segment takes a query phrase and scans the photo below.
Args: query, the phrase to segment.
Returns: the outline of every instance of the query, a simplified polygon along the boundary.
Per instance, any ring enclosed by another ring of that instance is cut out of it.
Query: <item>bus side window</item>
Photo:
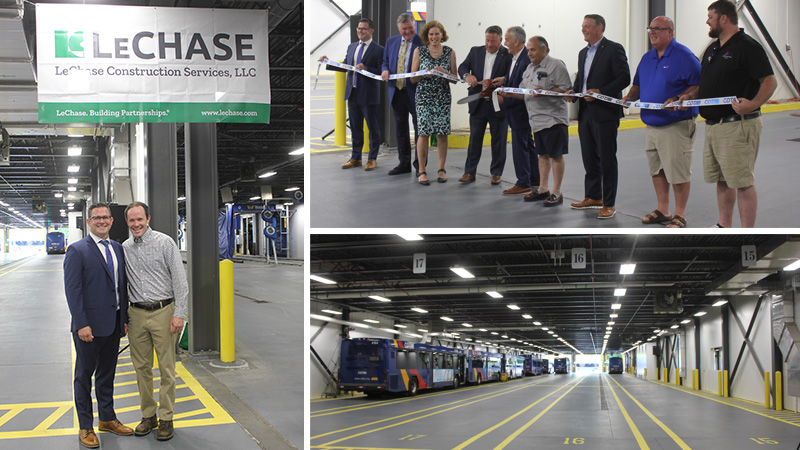
[[[419,369],[427,369],[429,366],[429,355],[425,352],[415,352],[411,354],[415,356],[414,360],[415,364],[412,367]]]
[[[399,369],[408,369],[410,368],[409,361],[409,353],[404,351],[400,351],[402,352],[398,352],[397,357],[396,368]]]
[[[433,356],[433,362],[434,360],[433,368],[436,369],[441,369],[442,367],[442,363],[441,358],[442,360],[442,355],[435,353]]]

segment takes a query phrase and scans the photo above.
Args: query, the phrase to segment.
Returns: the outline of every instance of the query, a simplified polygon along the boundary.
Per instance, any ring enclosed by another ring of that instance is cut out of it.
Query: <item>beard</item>
[[[715,28],[711,28],[708,33],[709,37],[714,38],[718,38],[720,35],[721,30]]]

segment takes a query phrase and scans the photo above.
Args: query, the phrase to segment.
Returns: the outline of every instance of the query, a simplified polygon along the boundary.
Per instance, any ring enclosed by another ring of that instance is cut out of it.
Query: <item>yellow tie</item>
[[[405,62],[406,56],[407,40],[404,39],[400,51],[396,73],[400,74],[401,73],[405,73]],[[396,81],[396,89],[404,89],[404,78],[401,78]]]

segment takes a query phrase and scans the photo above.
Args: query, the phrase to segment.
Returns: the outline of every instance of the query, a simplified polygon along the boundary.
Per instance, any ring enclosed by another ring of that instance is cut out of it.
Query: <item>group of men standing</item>
[[[101,444],[94,431],[91,389],[91,379],[94,374],[99,423],[99,430],[125,436],[131,435],[144,436],[157,429],[157,440],[167,440],[173,437],[173,418],[175,398],[175,344],[188,313],[188,284],[177,245],[169,236],[149,228],[149,207],[141,202],[133,202],[125,208],[125,219],[132,236],[122,244],[108,238],[114,220],[108,203],[95,203],[88,208],[88,236],[68,246],[64,262],[65,293],[72,318],[71,327],[76,354],[74,385],[75,407],[79,424],[79,441],[84,447],[97,448]],[[124,425],[117,419],[113,403],[113,390],[120,338],[129,335],[131,360],[136,372],[143,421],[134,430]],[[157,357],[161,380],[158,404],[153,397],[153,359],[154,349]]]
[[[498,86],[531,88],[571,93],[595,93],[622,100],[669,104],[676,101],[734,96],[734,103],[697,108],[669,107],[659,110],[642,109],[641,117],[646,126],[646,155],[658,205],[641,220],[646,224],[664,224],[672,228],[685,228],[697,114],[706,119],[706,134],[703,152],[704,181],[716,184],[719,218],[715,228],[732,227],[734,207],[737,203],[742,227],[754,227],[757,207],[754,168],[762,126],[760,108],[771,96],[778,85],[764,49],[738,26],[737,6],[729,0],[715,0],[708,8],[709,36],[715,39],[699,60],[689,49],[675,40],[674,22],[668,17],[656,17],[647,29],[652,46],[639,63],[629,93],[623,98],[622,91],[631,83],[631,73],[623,46],[604,37],[606,24],[602,15],[585,15],[581,30],[587,45],[579,52],[577,76],[571,84],[564,62],[549,56],[550,49],[544,36],[534,36],[527,41],[522,27],[510,27],[503,36],[501,27],[491,26],[485,31],[485,45],[473,47],[458,68],[459,75],[468,85],[470,95]],[[568,152],[568,119],[566,101],[578,101],[578,133],[585,172],[583,200],[571,204],[571,209],[597,209],[599,220],[615,217],[618,182],[617,133],[624,106],[590,97],[553,97],[500,93],[501,109],[496,110],[488,96],[469,102],[470,137],[464,173],[459,180],[463,184],[474,182],[488,123],[491,137],[491,184],[500,184],[506,156],[509,126],[511,130],[516,183],[502,194],[525,196],[524,201],[543,201],[545,207],[562,204],[561,184],[565,168],[563,155]],[[410,71],[410,53],[422,43],[414,33],[412,15],[402,14],[397,21],[400,35],[389,38],[385,49],[376,44],[369,62],[355,57],[358,42],[349,46],[346,63],[357,62],[369,71],[382,57],[381,74],[387,85],[397,127],[399,164],[389,174],[410,173],[409,115],[416,129],[413,83],[408,80],[389,80],[389,75]],[[376,117],[380,82],[348,71],[348,93],[357,79],[371,84],[374,124],[367,122],[371,132],[370,161],[375,160],[380,139]],[[353,154],[343,168],[360,165],[363,130],[353,125]],[[360,97],[346,94],[353,122]],[[674,216],[670,207],[670,186],[675,196]],[[548,186],[552,172],[553,190]]]

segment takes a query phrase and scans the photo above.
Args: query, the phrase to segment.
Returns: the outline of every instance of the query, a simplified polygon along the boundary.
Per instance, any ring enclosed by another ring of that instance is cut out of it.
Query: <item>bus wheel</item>
[[[417,380],[416,378],[412,378],[409,382],[408,392],[408,396],[412,396],[416,395],[418,387],[417,384]]]
[[[454,377],[453,384],[453,389],[457,389],[459,386],[459,379],[456,377]]]

